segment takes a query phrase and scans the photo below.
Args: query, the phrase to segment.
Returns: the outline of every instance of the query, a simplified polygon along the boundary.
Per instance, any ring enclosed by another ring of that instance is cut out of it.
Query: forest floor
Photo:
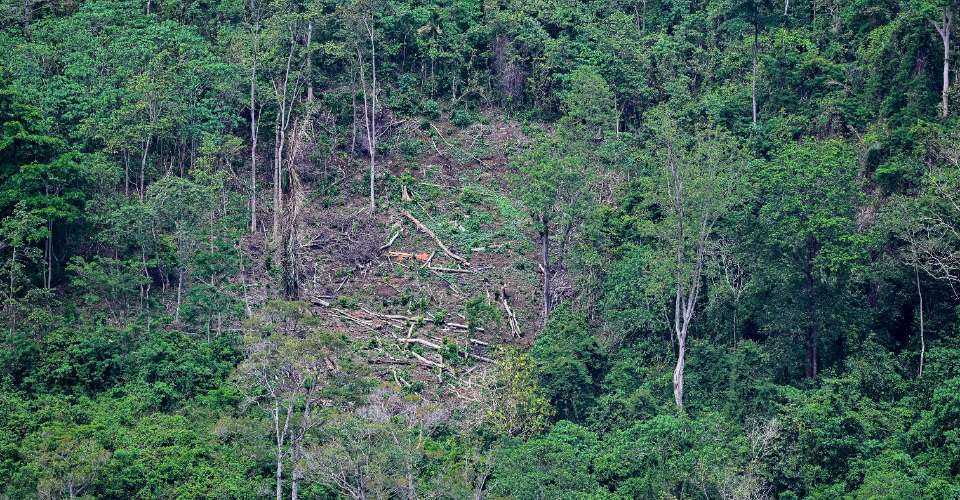
[[[481,122],[462,129],[449,124],[431,123],[406,133],[423,152],[403,159],[385,158],[379,167],[390,171],[380,183],[384,191],[372,218],[360,175],[331,202],[329,197],[309,196],[304,210],[300,257],[301,297],[311,303],[322,327],[352,338],[378,377],[431,401],[442,401],[460,389],[457,384],[489,367],[498,348],[510,345],[529,345],[538,329],[540,273],[526,215],[509,194],[512,172],[508,159],[513,148],[523,147],[524,137],[516,123],[485,115]]]

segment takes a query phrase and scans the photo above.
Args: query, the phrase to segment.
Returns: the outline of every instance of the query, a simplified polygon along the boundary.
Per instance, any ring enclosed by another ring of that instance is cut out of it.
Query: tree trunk
[[[251,138],[251,187],[250,204],[251,216],[250,229],[251,233],[255,233],[257,229],[257,157],[258,131],[256,107],[256,87],[258,40],[259,33],[254,36],[254,42],[252,60],[253,58],[250,85],[250,116]],[[259,28],[259,23],[254,29],[258,32]],[[251,9],[253,9],[253,3],[251,0]]]
[[[14,245],[12,249],[12,253],[11,262],[9,272],[9,295],[8,299],[13,299],[15,292],[15,270],[17,266],[18,250],[18,246]]]
[[[140,170],[140,187],[139,191],[140,196],[140,200],[143,201],[145,196],[145,171],[147,158],[150,145],[152,137],[148,135],[144,143],[141,159]]]
[[[816,248],[817,244],[814,239],[808,242],[808,249],[807,258],[804,267],[804,290],[805,294],[807,322],[806,341],[806,356],[807,360],[805,374],[807,378],[815,378],[818,373],[818,330],[816,322],[815,298],[815,286],[813,274],[813,260],[816,254]]]
[[[369,190],[371,215],[375,207],[374,188],[375,165],[374,132],[371,128],[370,95],[369,97],[364,68],[364,63],[361,49],[357,48],[357,55],[360,77],[361,88],[363,103],[363,109],[364,129],[366,133],[369,164],[369,175],[370,179],[369,186]]]
[[[175,313],[174,324],[179,325],[180,321],[180,312],[182,300],[182,286],[185,272],[181,267],[178,271],[178,276],[177,299]]]
[[[282,181],[282,162],[283,148],[285,140],[285,128],[279,123],[280,117],[278,117],[278,122],[276,127],[278,139],[275,149],[274,168],[273,178],[274,184],[273,201],[274,199],[273,216],[273,231],[272,241],[275,246],[279,246],[280,232],[280,214],[283,204]]]
[[[282,500],[282,445],[278,444],[277,447],[276,474],[276,500]]]
[[[739,300],[735,300],[734,306],[733,317],[733,324],[732,333],[733,345],[736,346],[737,338],[738,317],[739,307]]]
[[[550,265],[549,257],[550,253],[549,220],[542,217],[541,222],[543,226],[540,231],[540,241],[542,250],[541,255],[541,265],[543,276],[543,301],[544,321],[546,321],[553,308]]]
[[[953,13],[950,7],[944,7],[941,24],[934,23],[934,26],[941,38],[943,46],[943,68],[941,101],[941,117],[946,118],[949,113],[949,89],[950,83],[949,79],[950,63],[950,45],[953,17]]]
[[[922,290],[920,286],[919,278],[919,274],[916,263],[914,264],[915,270],[915,274],[916,286],[919,299],[919,306],[920,338],[921,346],[919,366],[918,377],[922,377],[924,364],[925,352],[925,338],[924,323],[923,300]]]
[[[681,333],[677,331],[678,341],[678,354],[677,361],[673,375],[673,387],[676,406],[682,409],[683,407],[684,378],[685,360],[685,342],[686,332]]]
[[[291,500],[298,500],[300,475],[295,464],[294,464],[292,473],[291,490]]]
[[[276,500],[282,500],[282,485],[283,455],[283,446],[289,421],[289,414],[282,431],[280,427],[280,409],[279,405],[275,405],[272,411],[275,429],[276,455],[276,468],[275,472],[276,484]]]
[[[274,204],[272,241],[275,247],[278,247],[280,232],[280,214],[283,204],[282,182],[283,178],[283,156],[286,143],[286,136],[296,95],[288,99],[289,82],[295,43],[295,37],[291,27],[290,45],[283,80],[279,88],[274,88],[277,95],[279,107],[275,125],[275,132],[276,142],[274,150]]]
[[[53,226],[52,221],[48,221],[48,232],[46,240],[46,274],[45,287],[49,289],[52,285],[52,258],[53,246],[52,242],[53,230]]]
[[[752,109],[752,121],[753,125],[756,125],[758,116],[757,109],[757,101],[756,90],[758,67],[758,63],[757,59],[758,55],[758,32],[759,28],[756,20],[755,19],[754,30],[754,38],[752,54],[752,78],[751,87]]]
[[[686,340],[688,324],[688,308],[689,304],[684,304],[681,275],[679,270],[682,263],[682,253],[678,245],[677,260],[678,271],[674,302],[675,307],[674,316],[674,325],[673,330],[676,337],[678,349],[677,361],[673,375],[673,386],[675,401],[678,408],[683,409],[683,381],[685,365],[685,356]]]
[[[312,78],[312,56],[310,53],[310,48],[312,41],[312,34],[313,28],[312,21],[308,22],[306,48],[307,53],[306,56],[307,60],[306,64],[307,94],[307,101],[311,103],[314,99],[314,84]]]
[[[371,78],[372,82],[371,95],[370,126],[368,130],[369,138],[370,174],[370,183],[369,188],[371,215],[375,207],[375,164],[376,142],[376,123],[377,101],[377,87],[376,56],[374,38],[374,34],[372,29],[369,24],[366,24],[370,42],[371,52]]]

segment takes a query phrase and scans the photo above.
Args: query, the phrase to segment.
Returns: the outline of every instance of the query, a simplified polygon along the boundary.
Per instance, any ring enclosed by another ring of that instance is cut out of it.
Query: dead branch
[[[431,123],[431,126],[441,140],[451,149],[456,147],[447,140],[436,126],[435,124]],[[458,148],[471,158],[481,165],[485,165],[482,159],[479,158],[464,148]],[[436,143],[433,144],[435,148],[439,154],[444,155],[439,149],[436,145]],[[448,153],[444,156],[453,156]]]
[[[398,237],[402,231],[402,228],[399,228],[388,241],[388,242],[381,246],[379,249],[381,251],[385,250],[391,246],[395,241]]]

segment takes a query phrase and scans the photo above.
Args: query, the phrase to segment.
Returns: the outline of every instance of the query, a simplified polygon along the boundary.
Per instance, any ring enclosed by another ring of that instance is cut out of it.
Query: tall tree
[[[264,22],[263,36],[256,38],[266,52],[261,68],[262,72],[269,81],[273,92],[274,118],[273,169],[273,214],[272,243],[275,250],[280,253],[282,228],[287,221],[281,220],[285,207],[284,187],[292,161],[299,146],[296,142],[296,127],[309,112],[309,106],[304,104],[310,76],[307,71],[313,49],[313,37],[309,35],[311,23],[309,11],[304,12],[304,6],[296,3],[277,11]]]
[[[941,117],[946,118],[949,114],[950,68],[952,30],[954,26],[954,18],[960,5],[957,0],[941,0],[922,4],[926,11],[933,11],[931,22],[941,40],[943,53],[942,66],[941,111]]]
[[[250,186],[250,232],[254,234],[257,230],[257,172],[259,133],[259,116],[263,106],[258,106],[257,96],[258,82],[258,72],[262,15],[262,8],[257,0],[250,0],[249,5],[248,21],[250,38],[249,59],[248,63],[250,68],[249,89],[250,150],[251,169]]]
[[[673,389],[675,402],[678,407],[683,407],[685,370],[688,333],[699,302],[712,249],[716,244],[716,223],[737,201],[737,187],[745,158],[734,139],[727,133],[714,129],[698,130],[689,135],[680,129],[676,120],[663,108],[657,108],[648,123],[653,135],[653,170],[651,199],[662,211],[663,217],[658,223],[658,246],[663,252],[663,259],[672,261],[673,322],[673,334],[677,343],[677,359],[673,375]]]
[[[375,208],[375,186],[378,133],[378,114],[382,112],[382,103],[380,97],[381,85],[379,80],[377,47],[381,36],[378,29],[378,12],[381,7],[377,0],[357,0],[342,5],[338,12],[340,19],[347,31],[343,34],[348,48],[354,55],[354,69],[359,79],[362,102],[363,136],[369,164],[369,199],[371,214]],[[352,109],[354,116],[356,118],[356,110]]]
[[[751,47],[751,109],[752,123],[756,125],[759,117],[757,87],[760,69],[759,65],[760,45],[760,37],[774,10],[774,3],[769,0],[738,0],[733,5],[733,13],[734,19],[740,18],[746,20],[750,25],[752,42]]]
[[[581,67],[572,72],[569,78],[568,89],[563,96],[564,113],[555,132],[547,132],[536,138],[536,144],[519,158],[520,176],[517,180],[518,192],[536,227],[540,252],[539,269],[543,275],[543,311],[545,320],[555,305],[553,285],[554,274],[561,268],[575,232],[597,197],[595,181],[606,173],[605,147],[617,132],[618,113],[614,96],[607,82],[592,67]]]
[[[582,220],[586,207],[589,174],[582,156],[565,151],[565,144],[554,135],[545,134],[520,159],[520,176],[517,180],[520,196],[534,224],[540,248],[540,260],[538,264],[543,277],[542,286],[542,310],[545,321],[555,305],[553,278],[557,265],[561,263],[575,228]],[[553,247],[553,241],[557,239],[557,248]]]
[[[763,262],[774,290],[778,289],[784,296],[799,298],[802,317],[806,354],[805,373],[808,378],[816,377],[820,369],[819,350],[823,316],[834,306],[843,282],[852,265],[863,257],[863,240],[858,234],[856,212],[861,193],[857,185],[858,162],[852,147],[838,140],[788,144],[775,154],[772,160],[763,164],[756,177],[759,223],[755,227],[753,249],[765,251]]]

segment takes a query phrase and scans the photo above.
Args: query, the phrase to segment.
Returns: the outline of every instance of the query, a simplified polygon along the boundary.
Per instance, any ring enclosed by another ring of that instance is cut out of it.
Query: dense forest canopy
[[[0,498],[853,498],[960,498],[960,117],[956,0],[0,0],[0,477]]]

